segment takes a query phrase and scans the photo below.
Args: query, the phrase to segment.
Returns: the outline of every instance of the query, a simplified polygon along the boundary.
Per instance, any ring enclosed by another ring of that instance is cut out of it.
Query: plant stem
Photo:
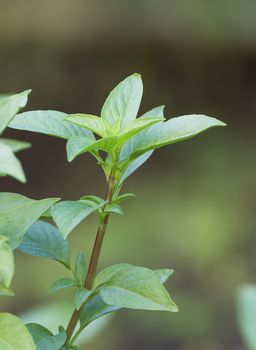
[[[101,221],[98,227],[96,237],[93,248],[86,278],[84,285],[84,288],[91,289],[93,281],[96,271],[98,263],[103,241],[105,235],[106,229],[109,219],[110,214],[105,214],[103,221]],[[79,310],[74,310],[66,330],[67,337],[66,341],[65,346],[68,346],[80,317],[83,305],[82,305]],[[111,203],[114,191],[115,183],[116,183],[115,176],[115,171],[113,168],[108,179],[108,189],[105,198],[106,203],[103,207],[103,212],[106,207]]]

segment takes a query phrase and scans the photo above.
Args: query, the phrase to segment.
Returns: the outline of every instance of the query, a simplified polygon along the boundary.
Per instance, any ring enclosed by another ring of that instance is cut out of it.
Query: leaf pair
[[[128,264],[118,264],[108,268],[99,273],[94,282],[93,287],[94,289],[99,288],[100,295],[106,304],[135,309],[154,310],[177,311],[177,306],[176,306],[163,286],[161,282],[163,277],[159,276],[160,272],[157,273],[147,268],[135,266]],[[167,273],[169,278],[170,270],[160,270],[164,273]]]
[[[30,147],[30,144],[26,142],[9,139],[0,138],[0,174],[3,176],[8,175],[13,177],[22,182],[26,181],[25,175],[22,166],[15,153],[21,151]],[[28,90],[21,93],[14,95],[4,97],[0,99],[0,136],[7,126],[14,117],[20,110],[26,106],[29,93],[32,91]]]
[[[151,310],[177,311],[177,307],[163,286],[167,279],[172,274],[173,270],[165,269],[153,271],[143,267],[139,267],[128,264],[118,264],[109,267],[101,271],[96,277],[94,281],[92,291],[80,291],[81,296],[80,301],[80,305],[83,297],[85,302],[80,317],[81,328],[83,328],[93,321],[111,312],[117,311],[121,308],[125,308]]]

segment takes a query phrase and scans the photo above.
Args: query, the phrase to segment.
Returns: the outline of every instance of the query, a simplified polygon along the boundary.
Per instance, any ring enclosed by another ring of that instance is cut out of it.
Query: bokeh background
[[[82,112],[97,114],[110,90],[123,78],[135,72],[141,73],[144,81],[144,96],[140,112],[165,103],[167,117],[191,113],[203,113],[217,117],[229,123],[227,128],[213,129],[192,140],[176,144],[160,150],[126,183],[125,190],[136,193],[137,197],[125,203],[125,217],[112,217],[101,261],[101,266],[119,262],[127,262],[153,268],[170,267],[176,270],[167,285],[180,309],[178,314],[150,313],[135,311],[123,311],[115,315],[101,334],[88,345],[85,349],[162,350],[233,350],[244,349],[238,330],[235,309],[235,298],[238,286],[246,282],[255,282],[256,223],[255,218],[256,201],[255,164],[256,66],[256,2],[252,0],[128,0],[124,1],[76,0],[23,0],[0,0],[0,92],[18,92],[28,88],[33,88],[27,109],[55,109],[69,113]],[[18,192],[34,198],[57,196],[67,199],[76,199],[85,194],[103,195],[105,188],[104,179],[98,167],[89,155],[85,155],[68,164],[66,160],[64,141],[45,136],[9,130],[4,135],[33,142],[33,148],[20,154],[29,181],[25,186],[11,179],[1,180],[0,190]],[[51,262],[17,253],[14,286],[16,298],[1,299],[1,308],[18,313],[40,304],[66,298],[66,294],[47,296],[47,288],[56,278],[65,276],[65,271]],[[91,217],[74,231],[71,237],[73,249],[78,252],[83,246],[88,257],[94,236],[96,219]]]

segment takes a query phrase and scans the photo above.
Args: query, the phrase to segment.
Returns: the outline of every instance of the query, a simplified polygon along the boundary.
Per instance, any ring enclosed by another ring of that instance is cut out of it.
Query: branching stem
[[[91,256],[87,274],[84,286],[87,289],[91,289],[93,281],[96,271],[105,234],[110,214],[106,214],[103,219],[100,223],[98,227],[96,236]],[[83,304],[79,310],[74,310],[66,330],[67,337],[66,341],[65,346],[68,346],[77,325],[82,310]],[[105,198],[106,203],[103,208],[103,213],[105,208],[111,203],[113,195],[116,182],[115,177],[115,169],[113,168],[109,176],[108,181],[108,189]]]

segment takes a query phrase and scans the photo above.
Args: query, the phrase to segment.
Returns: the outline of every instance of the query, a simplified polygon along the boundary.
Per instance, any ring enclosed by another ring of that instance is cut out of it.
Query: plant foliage
[[[61,326],[56,335],[39,324],[28,324],[27,328],[14,316],[5,313],[0,314],[0,344],[7,344],[5,350],[28,349],[46,350],[77,349],[76,341],[81,332],[92,322],[98,318],[123,308],[177,312],[177,307],[164,285],[174,270],[167,269],[153,270],[147,268],[124,263],[110,266],[97,273],[97,266],[110,214],[123,214],[122,203],[135,195],[131,193],[120,194],[124,181],[149,159],[155,149],[193,137],[213,127],[226,125],[217,119],[203,115],[187,115],[168,119],[164,118],[164,106],[155,107],[137,118],[143,92],[142,80],[140,74],[133,74],[118,84],[106,99],[99,116],[91,114],[77,113],[69,115],[63,112],[51,110],[30,111],[18,113],[26,104],[29,91],[0,99],[0,133],[8,126],[15,129],[40,133],[67,140],[66,147],[68,162],[88,152],[96,158],[97,162],[104,172],[107,183],[107,194],[104,199],[93,195],[83,195],[80,199],[61,201],[57,198],[34,200],[18,194],[5,192],[0,194],[0,294],[5,295],[13,295],[10,286],[14,271],[13,250],[17,248],[26,254],[47,258],[60,263],[64,266],[68,275],[56,280],[49,289],[49,293],[58,292],[71,286],[74,290],[74,312],[66,329]],[[94,247],[88,262],[82,251],[74,259],[70,258],[69,234],[93,212],[98,219],[98,227]],[[28,143],[0,138],[0,172],[4,175],[10,175],[21,181],[25,181],[23,170],[14,153],[28,147]]]

